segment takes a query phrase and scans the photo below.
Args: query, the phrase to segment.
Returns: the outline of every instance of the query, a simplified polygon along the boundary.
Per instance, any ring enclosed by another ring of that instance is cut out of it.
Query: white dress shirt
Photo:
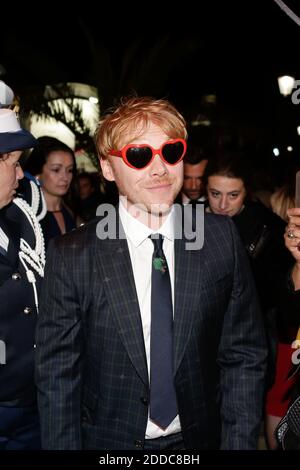
[[[150,350],[151,304],[151,281],[153,246],[153,242],[147,237],[154,233],[161,233],[164,237],[163,248],[167,261],[170,275],[173,307],[173,316],[174,314],[174,210],[172,209],[163,224],[157,232],[142,223],[131,215],[126,209],[120,199],[119,210],[120,218],[126,235],[132,266],[137,294],[141,316],[148,369],[148,376],[150,369]],[[148,414],[148,420],[146,432],[146,439],[151,439],[176,433],[181,431],[179,416],[177,415],[170,425],[164,430],[151,421]]]

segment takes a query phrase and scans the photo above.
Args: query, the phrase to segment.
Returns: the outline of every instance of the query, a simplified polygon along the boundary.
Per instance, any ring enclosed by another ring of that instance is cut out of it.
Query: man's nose
[[[201,184],[198,179],[199,178],[192,178],[192,189],[195,190],[199,189],[199,188]]]
[[[154,158],[150,167],[151,169],[151,174],[156,175],[160,175],[160,176],[166,173],[167,173],[167,167],[165,163],[161,158],[160,155],[156,154]]]
[[[19,180],[23,179],[24,175],[23,169],[22,169],[20,165],[17,168],[17,180]]]

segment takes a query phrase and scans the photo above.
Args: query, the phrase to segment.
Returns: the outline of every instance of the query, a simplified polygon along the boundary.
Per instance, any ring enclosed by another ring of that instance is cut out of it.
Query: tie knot
[[[153,243],[154,247],[154,253],[162,252],[163,251],[162,247],[164,238],[163,235],[156,233],[149,236],[149,237]]]
[[[189,202],[190,205],[194,208],[196,207],[199,202],[198,199],[191,199]]]

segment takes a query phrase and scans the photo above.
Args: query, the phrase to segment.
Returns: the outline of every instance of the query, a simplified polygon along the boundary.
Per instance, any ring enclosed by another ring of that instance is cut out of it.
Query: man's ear
[[[100,164],[102,172],[103,175],[106,180],[111,181],[115,181],[114,173],[111,165],[108,159],[106,159],[100,158]]]

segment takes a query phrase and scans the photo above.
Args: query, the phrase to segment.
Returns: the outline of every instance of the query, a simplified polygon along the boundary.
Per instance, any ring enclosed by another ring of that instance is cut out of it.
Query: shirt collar
[[[182,192],[182,203],[183,205],[188,204],[190,203],[191,199],[186,196],[185,193]],[[205,202],[206,200],[206,196],[202,196],[196,200],[199,202]]]
[[[142,223],[131,215],[120,200],[119,203],[119,213],[122,224],[127,238],[132,242],[135,247],[137,247],[146,239],[153,233],[159,233],[171,241],[174,241],[175,236],[174,231],[174,218],[175,214],[174,207],[171,208],[171,210],[163,224],[157,232]]]

